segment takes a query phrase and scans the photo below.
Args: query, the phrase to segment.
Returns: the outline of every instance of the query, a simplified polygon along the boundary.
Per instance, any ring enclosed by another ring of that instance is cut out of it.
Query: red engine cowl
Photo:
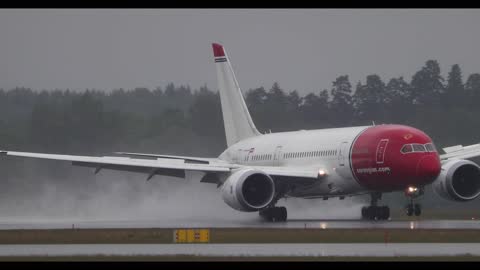
[[[469,201],[474,199],[480,195],[480,167],[474,162],[467,160],[452,160],[442,165],[443,166],[440,174],[433,184],[433,188],[437,194],[446,199],[454,201]]]
[[[222,196],[224,201],[231,207],[237,210],[248,212],[257,211],[267,206],[272,202],[275,192],[275,186],[272,178],[267,174],[259,170],[251,169],[241,169],[241,170],[234,172],[225,182],[222,187]]]

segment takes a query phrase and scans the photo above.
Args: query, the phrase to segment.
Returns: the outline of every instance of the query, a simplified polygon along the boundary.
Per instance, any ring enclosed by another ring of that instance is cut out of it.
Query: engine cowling
[[[242,169],[235,172],[227,178],[222,187],[222,198],[228,205],[237,210],[241,211],[250,212],[257,211],[267,206],[272,202],[275,192],[275,187],[273,179],[267,174],[259,170],[253,169]]]
[[[442,165],[442,169],[440,174],[434,182],[433,187],[437,194],[446,199],[456,201],[469,201],[474,199],[480,195],[480,167],[474,162],[467,160],[452,160]]]

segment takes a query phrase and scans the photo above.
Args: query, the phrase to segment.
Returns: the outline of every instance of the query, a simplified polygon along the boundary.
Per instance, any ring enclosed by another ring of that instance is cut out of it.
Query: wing
[[[154,175],[161,175],[185,178],[185,171],[198,171],[208,173],[227,173],[231,171],[232,166],[225,164],[202,164],[186,163],[181,160],[161,159],[150,160],[148,159],[135,159],[127,157],[120,157],[106,156],[100,157],[88,156],[66,155],[52,154],[36,153],[7,151],[0,151],[0,154],[9,156],[22,157],[63,161],[70,161],[72,165],[96,168],[95,173],[97,173],[102,169],[106,169],[144,173],[148,174],[147,180],[151,179]]]
[[[147,181],[156,175],[160,175],[184,178],[186,171],[194,171],[206,173],[201,182],[221,184],[219,174],[229,174],[232,170],[250,166],[229,163],[218,159],[209,159],[208,163],[194,163],[188,162],[189,159],[196,160],[196,158],[181,158],[175,155],[174,158],[141,159],[126,157],[103,156],[101,157],[88,156],[68,155],[37,153],[9,151],[0,151],[0,155],[12,156],[62,161],[69,161],[74,165],[95,168],[95,174],[104,169],[126,171],[142,173],[148,174]],[[270,175],[278,180],[287,180],[293,182],[309,184],[316,180],[318,169],[313,168],[293,167],[255,166],[255,168],[259,169]],[[156,157],[156,155],[150,155],[150,157]],[[143,156],[149,154],[139,154]]]
[[[466,146],[459,145],[443,148],[445,154],[440,155],[440,159],[443,161],[444,160],[457,159],[473,159],[477,157],[480,157],[480,144],[476,144],[472,145]]]
[[[152,154],[142,153],[122,152],[115,152],[115,154],[127,156],[138,157],[155,158],[176,159],[184,160],[188,162],[194,162],[208,164],[211,162],[224,162],[224,161],[217,158],[212,158],[194,157],[182,156],[166,155]]]

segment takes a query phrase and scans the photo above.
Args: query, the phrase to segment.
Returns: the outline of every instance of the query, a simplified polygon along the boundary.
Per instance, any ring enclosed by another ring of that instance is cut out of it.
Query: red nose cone
[[[418,177],[426,180],[427,181],[433,181],[439,174],[441,169],[441,165],[437,156],[424,156],[419,162],[417,166],[417,175]]]

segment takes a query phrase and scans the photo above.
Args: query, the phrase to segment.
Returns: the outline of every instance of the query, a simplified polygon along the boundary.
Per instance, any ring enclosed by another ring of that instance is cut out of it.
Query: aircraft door
[[[343,167],[346,164],[348,164],[349,152],[349,146],[348,142],[342,142],[339,149],[338,159],[339,161],[339,166]]]
[[[277,146],[274,153],[273,160],[273,164],[274,166],[278,166],[280,165],[281,155],[282,146]]]
[[[242,157],[243,159],[242,150],[240,149],[238,149],[235,153],[234,155],[233,162],[239,164],[241,164],[243,160]]]

